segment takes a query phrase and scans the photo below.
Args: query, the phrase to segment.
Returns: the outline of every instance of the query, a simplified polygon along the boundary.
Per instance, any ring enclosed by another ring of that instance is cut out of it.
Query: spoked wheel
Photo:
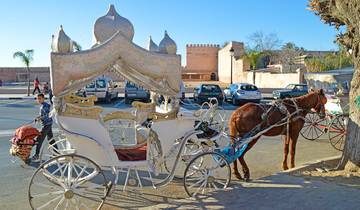
[[[28,197],[30,205],[32,209],[85,209],[100,209],[102,206],[108,193],[109,187],[103,172],[98,165],[89,159],[75,154],[69,155],[61,155],[47,161],[36,170],[30,181],[28,192]]]
[[[44,142],[41,149],[40,156],[40,163],[42,163],[48,160],[57,156],[62,155],[74,153],[74,151],[71,147],[70,143],[69,142],[64,134],[60,134],[54,137],[46,143]],[[49,143],[52,142],[52,144]]]
[[[348,117],[343,115],[339,115],[335,117],[334,117],[329,126],[328,137],[329,135],[329,141],[332,147],[336,149],[336,150],[343,151],[343,149],[345,141],[347,131],[347,127]]]
[[[190,161],[185,171],[184,176],[184,187],[188,195],[192,197],[198,197],[203,196],[216,190],[222,190],[227,188],[231,180],[231,170],[229,164],[221,154],[214,152],[207,152],[199,155]],[[198,163],[202,161],[202,164]]]
[[[177,165],[175,166],[174,177],[178,179],[183,179],[183,175],[186,168],[188,164],[194,156],[195,157],[201,151],[202,147],[197,141],[193,139],[189,139],[187,143],[186,143],[181,155],[180,156]],[[165,169],[167,173],[171,173],[171,171],[174,166],[176,158],[177,158],[178,152],[174,152],[173,156],[167,157],[164,163]],[[202,164],[202,161],[200,161],[199,164]]]
[[[305,122],[303,127],[301,131],[300,132],[301,136],[308,140],[312,140],[311,141],[318,139],[321,136],[326,132],[327,124],[327,119],[325,118],[320,118],[318,114],[314,113],[309,113],[305,118]]]

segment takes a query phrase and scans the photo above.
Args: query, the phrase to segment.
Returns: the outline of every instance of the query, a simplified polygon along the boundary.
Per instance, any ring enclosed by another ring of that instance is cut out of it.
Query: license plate
[[[132,96],[130,97],[136,96],[136,94],[128,94],[128,96]]]

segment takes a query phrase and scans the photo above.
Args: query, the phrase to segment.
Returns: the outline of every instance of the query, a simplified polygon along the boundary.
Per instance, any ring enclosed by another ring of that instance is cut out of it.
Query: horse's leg
[[[234,138],[237,137],[237,133],[235,123],[237,122],[230,122],[229,127],[230,134],[231,138],[231,143],[234,143]],[[238,170],[237,164],[237,160],[236,159],[233,163],[233,173],[237,179],[242,179],[242,178]]]
[[[295,166],[295,160],[296,146],[298,138],[298,134],[297,133],[299,132],[293,132],[295,133],[290,136],[290,168],[294,168]]]
[[[244,157],[247,151],[248,151],[255,145],[259,138],[257,138],[255,139],[249,143],[248,142],[248,146],[244,152],[241,157],[238,158],[239,161],[242,167],[242,170],[244,175],[244,179],[247,183],[250,179],[250,171],[245,161]]]
[[[287,170],[288,169],[287,160],[288,155],[289,151],[289,138],[288,140],[286,135],[283,135],[284,139],[284,157],[282,165],[283,170]]]

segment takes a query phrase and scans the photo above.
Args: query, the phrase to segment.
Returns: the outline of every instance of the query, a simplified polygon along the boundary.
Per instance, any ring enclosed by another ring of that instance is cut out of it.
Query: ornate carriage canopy
[[[176,54],[176,45],[166,32],[164,38],[158,46],[150,39],[149,50],[140,47],[133,43],[134,30],[132,25],[129,20],[120,16],[115,10],[114,6],[111,5],[107,14],[96,21],[94,27],[94,35],[96,42],[92,49],[77,52],[73,52],[73,42],[65,33],[62,26],[57,35],[53,37],[51,59],[51,82],[54,96],[58,97],[62,97],[83,87],[96,77],[103,74],[107,71],[112,71],[126,79],[147,89],[162,95],[173,96],[177,94],[180,90],[181,81],[181,56]]]

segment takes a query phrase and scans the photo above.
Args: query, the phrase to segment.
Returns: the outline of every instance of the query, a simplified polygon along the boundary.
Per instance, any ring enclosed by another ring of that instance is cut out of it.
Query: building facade
[[[20,67],[1,67],[0,70],[0,80],[3,82],[23,82],[27,81],[27,73],[26,68]],[[50,68],[48,67],[31,67],[30,70],[30,80],[32,81],[36,78],[37,78],[42,82],[49,82],[50,80]]]
[[[232,83],[239,82],[247,82],[247,73],[250,69],[250,65],[248,61],[244,58],[245,52],[244,43],[232,41],[222,48],[218,53],[218,75],[219,81],[226,83],[231,83],[231,72],[232,74]],[[233,55],[231,54],[230,49],[233,49]]]
[[[218,79],[218,52],[221,46],[213,44],[187,44],[186,47],[186,65],[183,71],[182,76],[183,80],[194,81],[199,80],[203,81],[216,80]]]

